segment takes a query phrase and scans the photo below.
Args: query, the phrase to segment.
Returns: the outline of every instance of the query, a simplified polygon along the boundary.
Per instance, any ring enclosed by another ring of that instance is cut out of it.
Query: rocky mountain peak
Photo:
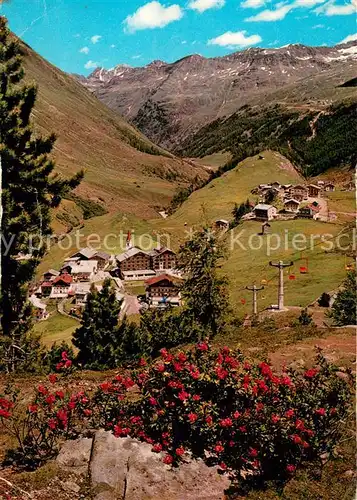
[[[91,90],[110,107],[116,110],[133,123],[153,141],[169,149],[206,123],[219,117],[231,114],[243,105],[253,101],[259,94],[275,90],[321,72],[328,71],[338,65],[351,69],[357,58],[357,42],[351,42],[333,47],[312,47],[299,44],[293,44],[278,48],[252,48],[232,53],[222,57],[206,58],[198,54],[189,55],[173,63],[166,63],[160,60],[156,60],[144,67],[133,68],[120,65],[111,70],[98,68],[87,78],[80,78],[81,82]]]

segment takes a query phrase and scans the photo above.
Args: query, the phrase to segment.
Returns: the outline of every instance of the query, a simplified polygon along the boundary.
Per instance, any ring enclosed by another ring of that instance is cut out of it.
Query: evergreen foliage
[[[192,238],[181,247],[178,256],[178,268],[184,275],[186,279],[182,288],[181,293],[185,303],[185,307],[193,316],[196,321],[205,329],[208,329],[213,336],[223,327],[225,316],[228,310],[228,303],[227,280],[224,276],[220,276],[218,272],[220,262],[224,256],[224,250],[217,236],[208,228],[204,228],[194,234]]]
[[[2,346],[5,351],[6,364],[8,369],[15,371],[18,359],[26,355],[24,348],[27,344],[23,341],[31,323],[31,308],[27,302],[28,286],[35,274],[36,268],[45,252],[44,239],[51,234],[50,221],[50,209],[58,205],[62,197],[78,185],[83,175],[82,171],[69,180],[65,180],[53,173],[55,164],[48,158],[56,138],[53,134],[47,137],[35,136],[31,127],[30,118],[36,100],[37,90],[35,86],[21,83],[24,75],[18,44],[10,35],[5,18],[0,16],[0,153],[2,172],[2,205],[1,236],[1,296],[0,303],[2,338]],[[27,259],[18,260],[20,254],[26,255],[31,254]]]
[[[246,201],[240,204],[241,205],[235,204],[235,205],[233,209],[232,214],[234,218],[230,225],[231,228],[235,227],[240,223],[241,219],[245,214],[249,213],[252,209],[251,204],[249,199],[246,200]]]
[[[117,331],[121,302],[117,300],[114,288],[112,287],[110,279],[105,279],[102,290],[98,292],[93,284],[87,299],[82,318],[81,325],[74,333],[73,338],[73,343],[79,350],[77,360],[79,363],[88,367],[99,368],[106,366],[113,356],[117,343]]]
[[[334,322],[337,326],[352,325],[356,325],[357,296],[356,281],[356,272],[351,270],[348,274],[343,284],[343,288],[339,291],[333,304],[330,316],[333,318]]]

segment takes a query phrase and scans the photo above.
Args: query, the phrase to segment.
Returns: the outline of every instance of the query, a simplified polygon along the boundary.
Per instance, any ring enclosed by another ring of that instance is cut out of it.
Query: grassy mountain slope
[[[345,222],[353,220],[353,212],[355,212],[354,193],[338,190],[328,195],[328,202],[333,210],[337,210],[339,205],[351,214],[347,217],[339,214],[335,223],[328,223],[311,220],[271,221],[271,236],[263,238],[261,248],[258,234],[261,232],[261,223],[254,221],[246,221],[225,235],[229,252],[221,270],[229,277],[232,304],[235,310],[239,310],[241,314],[251,312],[251,295],[244,287],[253,283],[261,284],[261,280],[266,280],[265,290],[259,294],[259,308],[263,309],[271,304],[277,304],[278,273],[276,269],[269,266],[269,261],[282,259],[294,261],[294,267],[285,271],[286,297],[286,306],[306,306],[315,300],[322,292],[334,290],[339,286],[345,275],[345,263],[352,261],[351,257],[345,257],[345,252],[336,250],[326,251],[321,236],[327,234],[332,241],[339,233],[346,231],[348,235],[343,240],[347,246],[350,233],[345,227]],[[191,194],[175,213],[165,220],[152,222],[158,234],[169,234],[175,247],[190,234],[190,228],[206,223],[211,224],[218,218],[232,219],[231,212],[235,203],[240,203],[249,198],[253,201],[257,198],[250,193],[251,189],[264,182],[297,183],[303,179],[286,158],[273,151],[264,151],[260,160],[258,155],[244,160],[236,167],[213,180],[207,185]],[[307,241],[293,246],[292,241],[295,235],[305,235]],[[306,265],[306,257],[308,261],[309,274],[300,274],[299,268]],[[333,173],[322,176],[338,182],[338,176]],[[269,253],[267,247],[268,238],[271,238],[271,246],[277,248]],[[341,184],[351,177],[351,173],[346,170]],[[312,249],[310,243],[310,238],[314,238]],[[250,240],[255,249],[249,249]],[[278,237],[282,243],[277,246]],[[288,279],[292,274],[296,279]],[[235,239],[241,231],[241,236]],[[244,298],[245,304],[240,303]]]
[[[166,205],[178,183],[185,183],[197,174],[205,175],[205,171],[179,160],[153,144],[139,132],[110,110],[73,78],[47,62],[26,45],[21,42],[27,81],[35,81],[39,88],[38,98],[34,113],[34,122],[37,130],[43,133],[55,132],[58,138],[54,152],[58,171],[68,176],[81,168],[85,169],[85,179],[77,191],[80,196],[100,203],[111,211],[119,210],[145,218],[155,215],[155,207]]]

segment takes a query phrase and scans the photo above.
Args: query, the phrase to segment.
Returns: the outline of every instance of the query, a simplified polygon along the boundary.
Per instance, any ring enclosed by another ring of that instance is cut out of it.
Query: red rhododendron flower
[[[192,423],[193,423],[197,420],[198,416],[194,413],[192,412],[188,414],[189,421]]]
[[[242,414],[238,411],[235,411],[233,415],[235,419],[238,419],[241,415]]]
[[[269,377],[272,375],[272,371],[271,367],[267,363],[263,362],[261,363],[260,363],[259,367],[262,374],[263,375]]]
[[[157,398],[151,397],[150,396],[149,400],[148,400],[150,405],[155,406],[158,404],[158,403],[156,399]]]
[[[220,444],[217,444],[214,449],[217,452],[215,453],[220,453],[224,451],[224,447]]]
[[[48,393],[48,392],[47,388],[41,385],[38,388],[38,392],[43,395],[49,394]]]
[[[102,382],[104,383],[100,384],[100,388],[101,388],[103,392],[108,393],[112,388],[112,383],[110,382]]]
[[[52,430],[55,430],[57,426],[57,421],[55,419],[51,418],[52,419],[49,419],[47,423],[48,423],[48,427]]]
[[[6,419],[11,417],[11,413],[8,410],[4,409],[0,409],[0,417],[4,418]]]
[[[145,359],[143,358],[142,357],[139,361],[139,366],[142,367],[147,365],[147,363]]]
[[[55,374],[50,374],[48,378],[51,384],[52,382],[52,384],[56,383],[57,379],[57,375]]]
[[[165,371],[165,365],[163,363],[159,363],[155,365],[155,369],[159,372],[161,372],[161,373]]]
[[[302,420],[298,419],[297,421],[296,419],[295,425],[296,429],[302,431],[306,430],[305,429],[304,422]]]
[[[88,417],[89,416],[92,414],[92,410],[88,409],[84,409],[84,415]]]
[[[35,405],[29,405],[28,410],[31,413],[37,413],[38,409],[38,405],[34,404]]]
[[[226,470],[227,469],[227,465],[223,462],[222,461],[219,465],[219,466],[222,470]]]
[[[216,373],[218,377],[220,380],[224,380],[228,375],[228,371],[224,369],[221,367],[217,367],[216,369]]]
[[[245,433],[247,432],[247,430],[246,426],[240,426],[239,428],[240,432]]]
[[[55,391],[57,392],[55,393],[58,398],[60,399],[64,399],[65,393],[64,395],[64,391],[60,390],[59,391]]]
[[[190,371],[190,375],[196,380],[200,377],[200,373],[199,370],[195,369],[197,370],[192,370]]]
[[[175,450],[177,455],[180,456],[182,456],[185,452],[185,450],[182,446],[180,447]]]
[[[326,415],[326,411],[325,408],[318,408],[320,409],[316,409],[315,412],[317,414],[321,416],[322,416]]]
[[[294,465],[290,464],[289,463],[286,467],[286,469],[289,473],[293,473],[296,469],[296,467]]]
[[[76,406],[76,402],[74,401],[70,401],[68,404],[68,409],[71,410],[75,409]]]
[[[305,378],[306,378],[310,379],[315,377],[318,372],[318,369],[312,369],[314,368],[307,370],[304,374]]]
[[[337,412],[336,408],[331,408],[330,411],[330,415],[335,415]]]
[[[257,457],[258,455],[258,450],[254,448],[251,447],[249,451],[249,455],[252,457]]]
[[[174,370],[177,372],[181,371],[183,370],[183,366],[179,363],[175,362],[176,363],[173,363]]]
[[[196,348],[201,351],[208,351],[209,347],[207,343],[205,342],[201,342],[197,344]]]
[[[289,418],[293,417],[295,412],[294,411],[293,409],[290,409],[286,411],[285,414],[286,417]]]
[[[72,365],[72,361],[68,359],[68,360],[65,361],[64,366],[66,368],[70,368]]]
[[[63,368],[64,364],[62,362],[58,362],[60,363],[57,363],[55,368],[57,372],[58,371],[59,371]]]
[[[225,418],[220,421],[220,426],[223,427],[231,427],[233,424],[232,420],[229,418]]]
[[[295,444],[302,444],[302,440],[301,437],[296,434],[295,434],[291,436],[291,438]]]
[[[277,415],[273,414],[271,418],[272,422],[275,423],[279,422],[280,421],[280,417]]]
[[[195,394],[192,399],[195,401],[199,401],[201,398],[199,395]]]
[[[180,363],[184,363],[187,359],[187,356],[182,352],[180,352],[177,356],[177,358]]]
[[[55,396],[51,394],[47,396],[45,401],[46,401],[47,404],[51,406],[52,405],[55,403]]]
[[[178,398],[182,401],[184,401],[188,399],[189,397],[189,393],[185,392],[187,391],[182,391],[178,394]]]
[[[208,415],[205,419],[206,423],[209,425],[211,425],[213,423],[213,419],[212,416]]]
[[[167,455],[163,458],[163,462],[168,465],[172,464],[173,462],[173,457],[171,455]]]
[[[67,361],[66,360],[68,359],[68,355],[66,351],[63,351],[61,354],[62,361],[63,360]]]
[[[157,453],[161,452],[163,448],[161,444],[159,443],[157,444],[156,444],[152,447],[152,451],[156,453]]]
[[[256,411],[259,412],[263,410],[264,408],[264,404],[260,402],[261,403],[257,403],[256,407]]]

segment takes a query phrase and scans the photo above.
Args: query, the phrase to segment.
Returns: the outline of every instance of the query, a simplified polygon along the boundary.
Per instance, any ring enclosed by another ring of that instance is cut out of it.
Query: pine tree
[[[5,352],[9,369],[14,370],[19,358],[25,354],[20,342],[29,328],[31,309],[27,301],[29,284],[34,277],[36,269],[45,251],[44,239],[51,234],[50,219],[50,209],[58,205],[63,195],[78,185],[83,175],[82,171],[70,180],[63,180],[53,172],[55,164],[48,157],[56,140],[53,134],[46,137],[35,136],[29,119],[35,103],[37,92],[36,86],[22,83],[24,75],[21,59],[20,46],[8,29],[6,19],[0,16],[0,156],[2,189],[1,196],[2,209],[1,228],[1,294],[0,303],[2,338],[2,348]],[[31,256],[23,260],[18,260],[19,254],[28,255],[31,251]],[[36,249],[30,251],[35,243]]]
[[[185,307],[198,323],[208,330],[211,334],[215,335],[224,323],[225,316],[229,308],[228,303],[227,279],[218,273],[219,263],[224,256],[224,250],[216,235],[209,228],[205,228],[195,233],[192,238],[181,247],[178,256],[178,267],[183,273],[186,278],[182,288],[181,293],[185,303]]]
[[[338,293],[332,307],[330,315],[333,318],[334,322],[337,326],[352,325],[356,325],[357,296],[356,281],[356,271],[350,271],[344,281],[342,289]]]
[[[102,290],[98,292],[93,284],[87,300],[83,313],[81,325],[74,333],[73,338],[73,343],[79,350],[77,360],[83,366],[95,368],[115,366],[115,352],[119,343],[118,332],[118,322],[121,305],[121,301],[117,300],[115,292],[111,284],[110,279],[105,279]]]

